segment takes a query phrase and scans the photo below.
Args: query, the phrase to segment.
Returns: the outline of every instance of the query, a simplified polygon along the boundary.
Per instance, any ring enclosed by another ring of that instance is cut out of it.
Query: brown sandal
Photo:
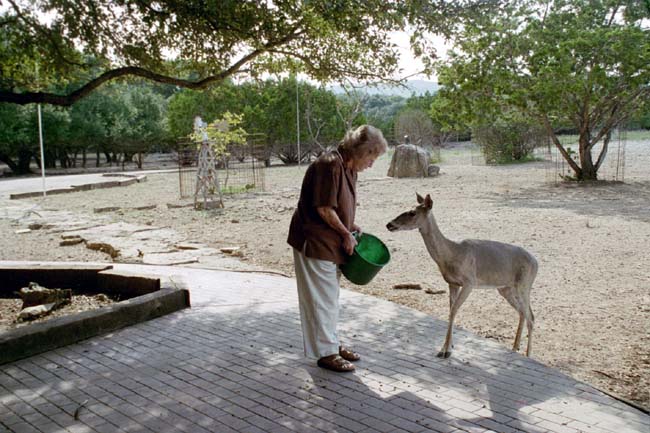
[[[350,349],[340,345],[339,350],[339,355],[345,360],[354,362],[355,361],[359,361],[361,358],[359,354],[355,352]]]
[[[333,371],[338,372],[351,372],[355,370],[355,365],[338,355],[336,354],[321,358],[317,361],[317,365],[322,368]]]

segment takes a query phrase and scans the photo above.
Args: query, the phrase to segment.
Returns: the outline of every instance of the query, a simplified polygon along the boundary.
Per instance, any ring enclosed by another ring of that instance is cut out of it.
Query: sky
[[[417,58],[416,60],[410,50],[409,35],[407,31],[397,31],[391,33],[391,41],[397,45],[401,53],[399,65],[402,70],[401,77],[409,77],[409,79],[419,79],[424,80],[437,81],[436,76],[428,77],[422,74],[414,75],[423,69],[422,63]],[[431,36],[438,52],[438,55],[441,59],[445,57],[449,48],[442,37],[435,36]]]

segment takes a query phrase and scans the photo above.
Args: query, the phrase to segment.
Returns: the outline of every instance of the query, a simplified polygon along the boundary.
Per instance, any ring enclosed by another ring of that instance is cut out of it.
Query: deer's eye
[[[413,210],[411,211],[409,211],[408,214],[410,216],[415,216],[416,212]]]

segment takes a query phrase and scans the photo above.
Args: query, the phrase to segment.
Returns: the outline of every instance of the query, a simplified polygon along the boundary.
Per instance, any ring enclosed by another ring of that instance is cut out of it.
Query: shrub
[[[480,126],[473,129],[472,133],[474,142],[479,145],[485,157],[486,163],[491,164],[505,164],[515,162],[523,162],[531,159],[534,149],[543,145],[546,143],[546,135],[542,127],[523,121],[513,121],[511,122],[497,122],[493,124]]]

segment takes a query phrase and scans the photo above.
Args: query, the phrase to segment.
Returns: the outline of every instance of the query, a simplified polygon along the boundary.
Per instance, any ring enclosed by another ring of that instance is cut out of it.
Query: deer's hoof
[[[450,357],[451,356],[451,352],[449,351],[440,351],[437,355],[438,358],[446,359]]]

